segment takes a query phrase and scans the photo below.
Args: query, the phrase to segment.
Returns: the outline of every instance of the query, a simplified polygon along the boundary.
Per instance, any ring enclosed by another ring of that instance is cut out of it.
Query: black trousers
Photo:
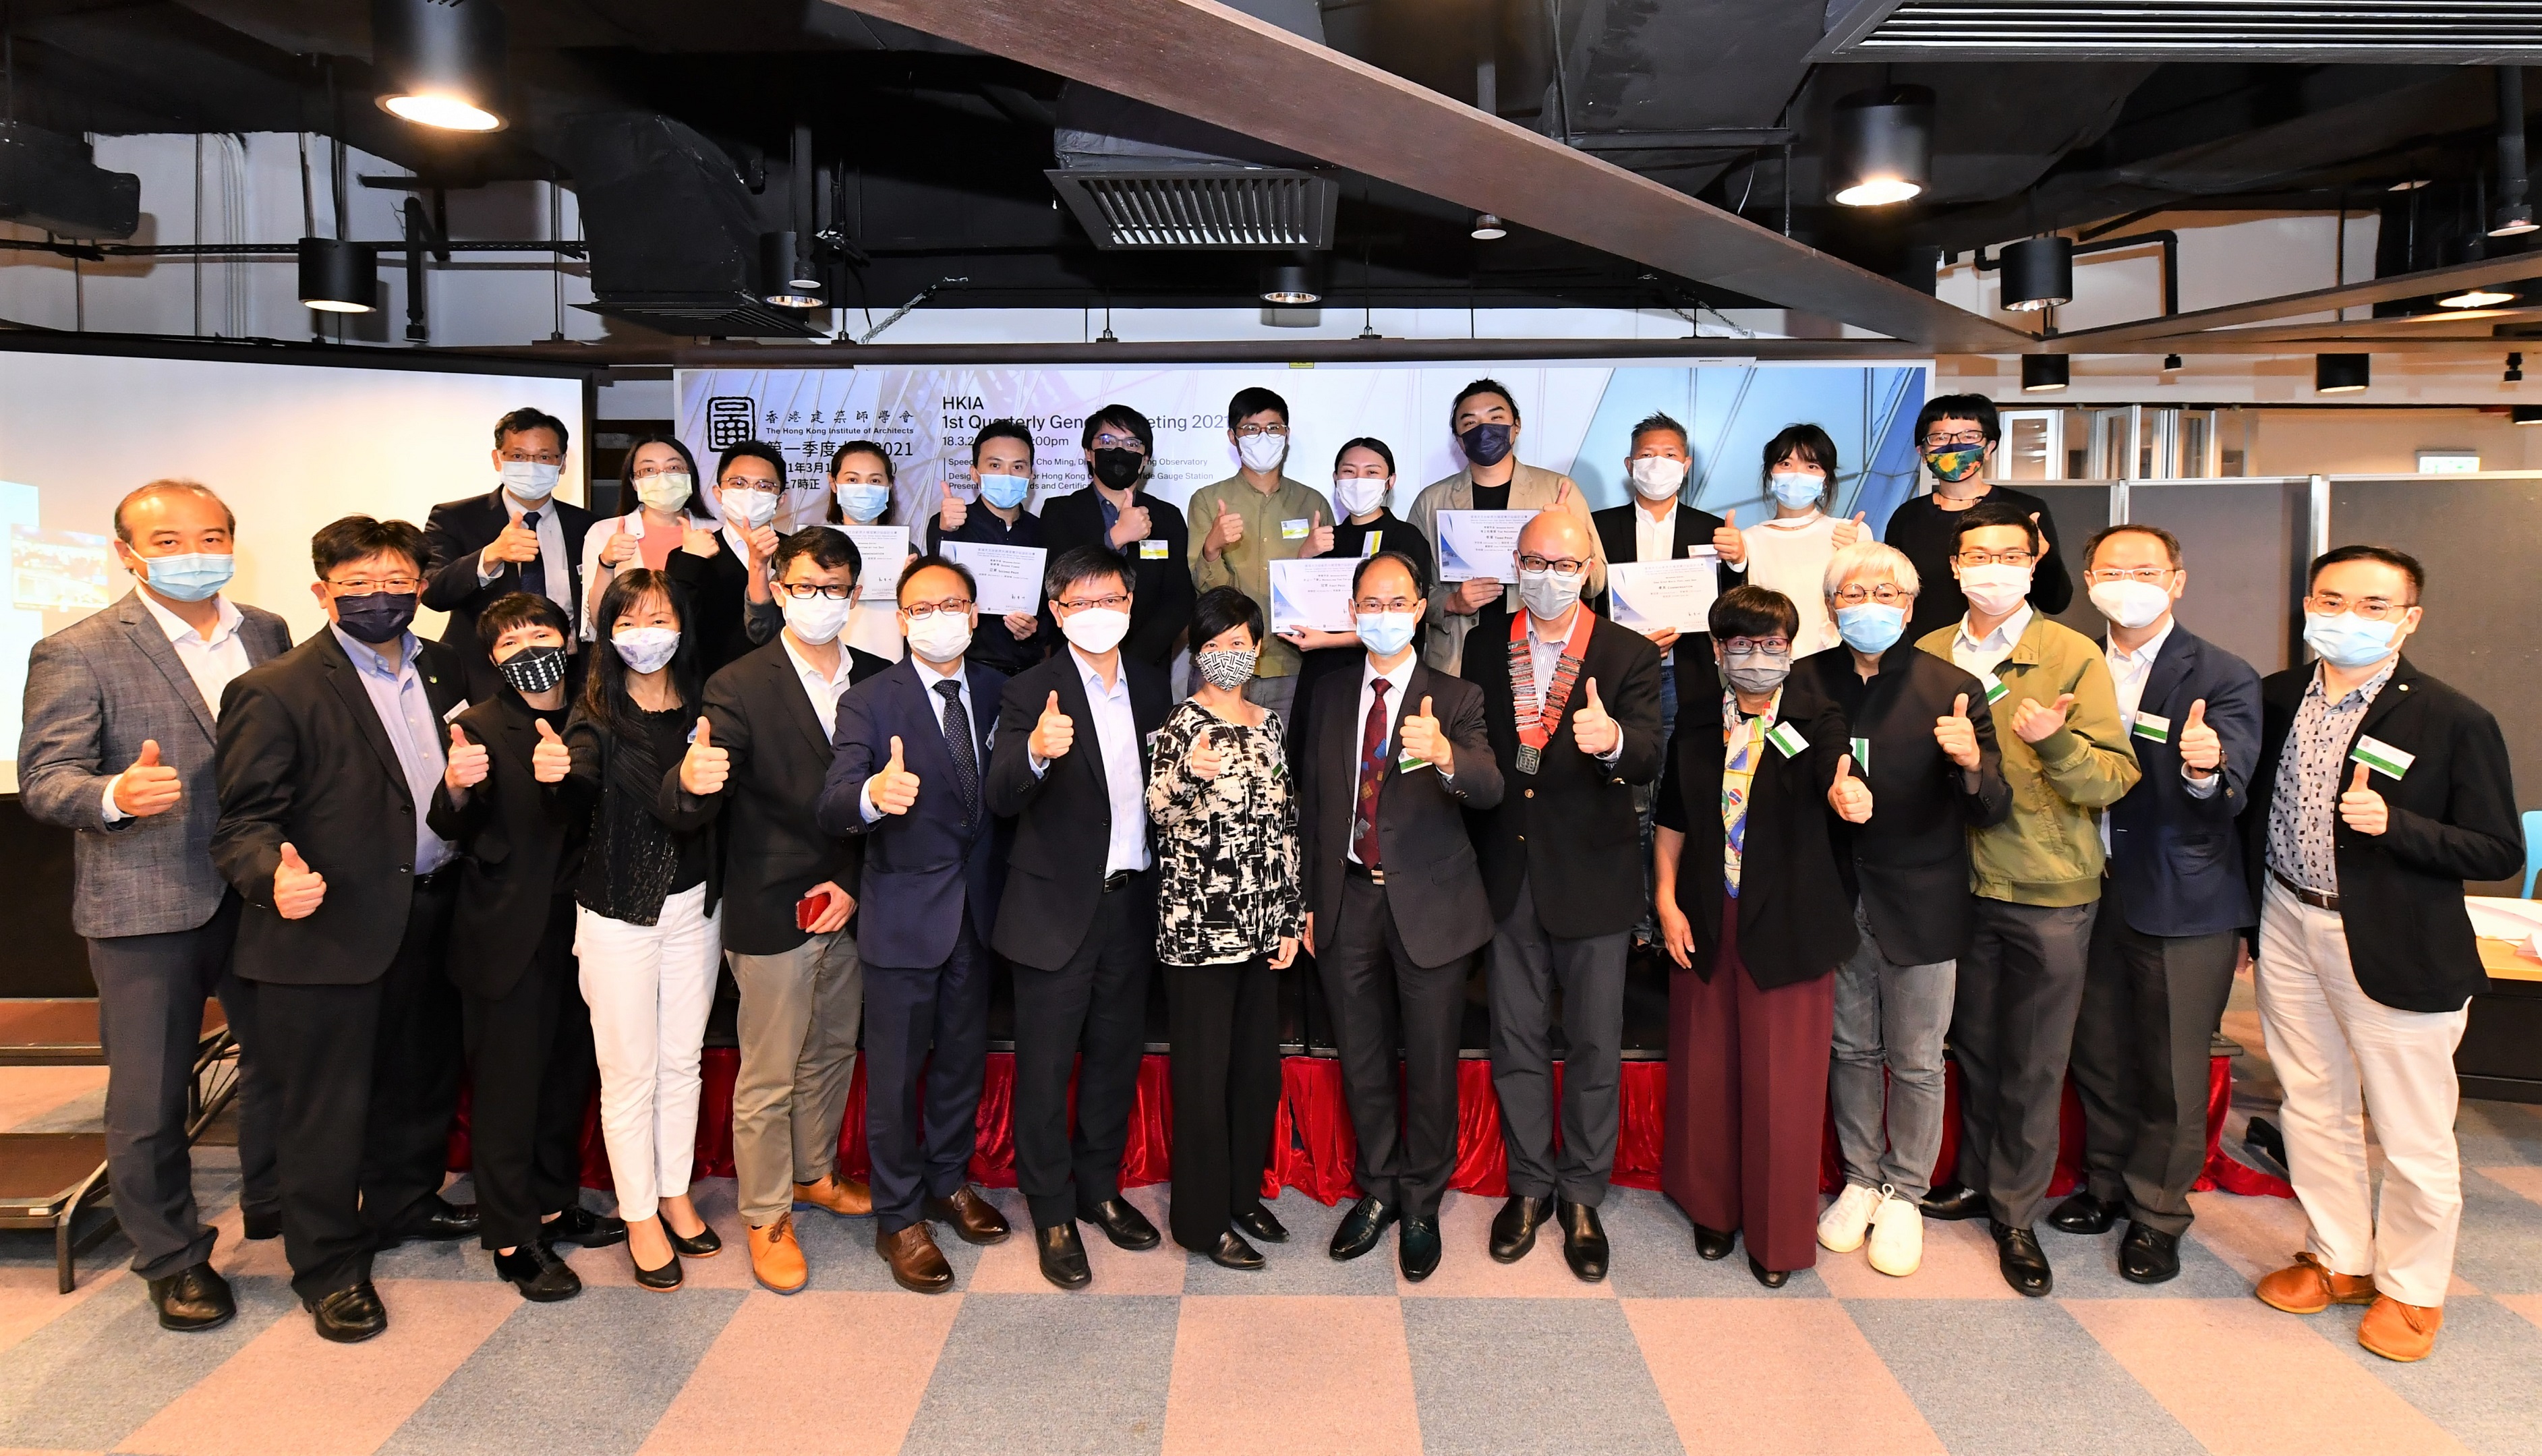
[[[951,955],[941,965],[920,969],[864,964],[864,1012],[870,1188],[879,1228],[892,1234],[923,1220],[927,1200],[948,1198],[964,1186],[977,1135],[977,1113],[985,1078],[987,1028],[995,954],[976,937],[966,905]]]
[[[1189,1250],[1207,1251],[1230,1229],[1232,1216],[1257,1207],[1263,1171],[1268,1159],[1280,1093],[1276,974],[1259,955],[1243,961],[1171,968],[1167,972],[1172,1054],[1173,1142],[1169,1222],[1175,1242]]]
[[[275,1160],[275,1097],[254,1030],[254,989],[235,976],[231,959],[242,903],[229,893],[206,922],[189,930],[90,939],[88,956],[99,992],[99,1021],[109,1068],[105,1121],[111,1192],[117,1219],[136,1247],[131,1269],[144,1279],[164,1277],[210,1259],[215,1231],[201,1222],[194,1198],[187,1119],[205,1000],[217,994],[241,1049],[237,1100],[243,1213],[256,1218],[277,1213],[280,1195]]]
[[[460,992],[472,1090],[470,1136],[473,1179],[481,1214],[481,1242],[486,1249],[517,1248],[536,1238],[542,1215],[563,1209],[579,1200],[581,1133],[596,1067],[588,1009],[577,989],[577,965],[573,952],[575,906],[570,892],[553,896],[549,920],[528,966],[510,991],[498,998]]]
[[[1466,955],[1440,967],[1419,967],[1405,949],[1382,887],[1360,873],[1346,872],[1338,920],[1329,940],[1318,945],[1317,962],[1334,1024],[1345,1089],[1358,1145],[1357,1180],[1363,1193],[1398,1207],[1406,1217],[1433,1218],[1454,1169],[1458,1121],[1458,1054],[1465,989],[1476,956]],[[1402,1096],[1397,1095],[1397,1039],[1402,1050]]]
[[[1976,933],[1958,965],[1948,1048],[1960,1067],[1962,1128],[1956,1173],[1963,1186],[1987,1194],[1993,1218],[2013,1228],[2034,1226],[2055,1170],[2062,1096],[2098,902],[2068,907],[2036,907],[1980,897],[1975,900]]]
[[[1064,966],[1047,971],[1015,964],[1013,1132],[1017,1180],[1037,1229],[1072,1221],[1083,1208],[1114,1199],[1145,1044],[1145,1012],[1155,940],[1155,876],[1150,872],[1135,875],[1118,890],[1102,895],[1086,936]],[[1069,1077],[1076,1071],[1075,1127],[1071,1126]]]
[[[258,1033],[268,1045],[279,1095],[280,1174],[284,1245],[295,1291],[310,1301],[369,1279],[373,1252],[412,1222],[423,1200],[436,1196],[446,1176],[447,1144],[462,1070],[458,996],[444,973],[444,949],[456,889],[448,879],[414,888],[403,940],[380,977],[361,984],[304,984],[268,982],[257,985]]]

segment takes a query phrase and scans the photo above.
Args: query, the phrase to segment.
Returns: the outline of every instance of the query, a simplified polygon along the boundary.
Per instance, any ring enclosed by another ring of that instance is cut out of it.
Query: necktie
[[[543,551],[520,565],[520,589],[535,596],[547,596],[545,561]],[[539,510],[530,510],[522,516],[520,524],[535,535],[539,520]]]
[[[1382,868],[1377,819],[1383,772],[1387,722],[1385,696],[1391,682],[1383,677],[1372,680],[1372,702],[1364,727],[1359,766],[1352,851],[1363,866],[1375,871]]]
[[[979,778],[975,745],[968,716],[963,707],[958,684],[950,680],[935,684],[935,690],[943,699],[942,728],[953,763],[956,788],[963,806],[965,821],[977,816],[979,806]]]

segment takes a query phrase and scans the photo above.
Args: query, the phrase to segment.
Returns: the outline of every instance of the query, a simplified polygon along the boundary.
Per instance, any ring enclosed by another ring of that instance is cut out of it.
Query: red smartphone
[[[826,911],[830,897],[827,891],[815,891],[800,898],[796,906],[797,929],[809,932]]]

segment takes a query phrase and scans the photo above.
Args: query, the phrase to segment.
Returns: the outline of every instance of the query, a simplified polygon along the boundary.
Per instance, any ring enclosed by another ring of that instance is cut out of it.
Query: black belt
[[[2317,891],[2304,887],[2280,872],[2274,866],[2269,866],[2269,873],[2279,884],[2305,904],[2328,910],[2336,911],[2340,910],[2340,896]]]
[[[1112,873],[1104,878],[1100,892],[1106,895],[1120,891],[1130,885],[1138,872],[1126,870]]]
[[[1385,876],[1382,868],[1371,868],[1355,860],[1345,859],[1346,873],[1353,877],[1368,881],[1379,886],[1385,884]]]

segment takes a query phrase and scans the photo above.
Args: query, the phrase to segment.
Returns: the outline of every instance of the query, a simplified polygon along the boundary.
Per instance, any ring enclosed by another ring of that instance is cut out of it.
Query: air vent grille
[[[1108,250],[1224,250],[1321,249],[1330,246],[1339,187],[1331,179],[1314,173],[1275,169],[1219,167],[1051,170],[1045,175],[1097,247]]]
[[[807,338],[820,336],[797,311],[775,308],[746,294],[737,293],[660,294],[602,293],[580,308],[606,316],[625,319],[670,334],[751,338]]]
[[[2096,0],[1866,0],[1836,20],[1813,57],[1931,55],[2104,59],[2187,59],[2430,63],[2534,62],[2542,59],[2542,4],[2532,0],[2135,0],[2122,5]]]

